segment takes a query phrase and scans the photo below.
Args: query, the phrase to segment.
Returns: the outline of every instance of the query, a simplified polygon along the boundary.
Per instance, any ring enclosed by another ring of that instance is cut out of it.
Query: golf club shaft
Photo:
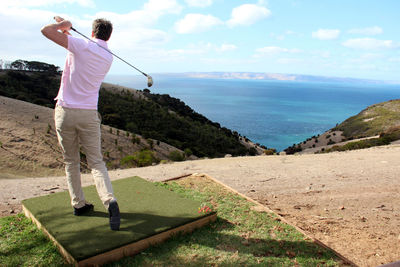
[[[88,37],[76,30],[75,28],[71,27],[71,31],[72,30],[78,34],[82,36],[90,41],[94,43],[108,52],[119,59],[133,68],[144,75],[144,76],[149,77],[149,75],[143,72],[131,64],[115,54],[108,49],[100,45],[99,44]]]

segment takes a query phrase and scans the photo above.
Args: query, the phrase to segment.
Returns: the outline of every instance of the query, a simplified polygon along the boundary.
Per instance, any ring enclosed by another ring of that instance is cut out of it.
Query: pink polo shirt
[[[68,35],[68,52],[58,94],[55,100],[57,100],[57,105],[70,108],[83,109],[93,109],[97,110],[99,90],[104,79],[112,64],[113,56],[102,48],[90,41],[78,38]],[[93,40],[103,47],[108,48],[107,43],[103,40],[94,38]]]

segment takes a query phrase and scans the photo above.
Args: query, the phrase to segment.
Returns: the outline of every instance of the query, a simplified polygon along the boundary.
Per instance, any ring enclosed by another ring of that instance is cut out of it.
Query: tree
[[[26,61],[22,60],[17,60],[11,63],[11,68],[15,70],[25,70],[26,68]]]
[[[4,61],[4,69],[11,69],[11,61]]]

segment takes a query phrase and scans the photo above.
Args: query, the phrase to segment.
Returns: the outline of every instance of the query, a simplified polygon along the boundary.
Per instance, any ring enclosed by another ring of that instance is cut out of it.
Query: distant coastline
[[[183,73],[157,73],[153,75],[175,77],[196,78],[221,79],[229,79],[252,80],[267,80],[288,81],[311,82],[334,82],[353,83],[376,84],[400,84],[400,81],[389,81],[369,79],[365,79],[345,77],[340,77],[320,76],[312,75],[290,74],[273,73],[255,72],[187,72]]]

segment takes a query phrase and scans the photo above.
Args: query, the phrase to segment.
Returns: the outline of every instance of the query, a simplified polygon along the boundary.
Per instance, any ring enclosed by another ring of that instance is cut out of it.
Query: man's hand
[[[55,16],[54,19],[59,25],[61,27],[67,26],[69,28],[67,29],[61,28],[60,30],[65,34],[66,34],[70,35],[69,31],[72,26],[72,25],[69,21],[63,20],[65,19],[59,16]]]
[[[54,19],[55,19],[57,23],[55,24],[50,24],[46,26],[44,26],[41,30],[42,34],[46,36],[47,38],[64,47],[64,48],[68,48],[68,40],[67,33],[69,36],[69,30],[70,30],[72,26],[71,22],[62,18],[58,16],[55,16]],[[58,31],[62,31],[62,33],[60,32]]]
[[[60,22],[64,21],[64,19],[63,18],[59,16],[55,16],[54,19],[57,20],[55,21],[59,23]]]

